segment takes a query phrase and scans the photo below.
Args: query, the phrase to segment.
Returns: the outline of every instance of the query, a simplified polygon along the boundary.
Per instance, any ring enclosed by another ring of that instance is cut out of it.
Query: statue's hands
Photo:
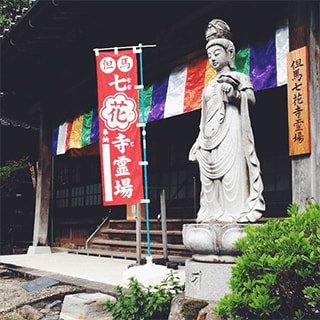
[[[221,83],[221,89],[226,95],[229,101],[238,101],[240,97],[240,95],[239,91],[234,89],[234,88],[231,84],[227,83]]]
[[[222,83],[221,86],[221,90],[226,93],[228,97],[233,93],[234,89],[232,85],[228,83]]]

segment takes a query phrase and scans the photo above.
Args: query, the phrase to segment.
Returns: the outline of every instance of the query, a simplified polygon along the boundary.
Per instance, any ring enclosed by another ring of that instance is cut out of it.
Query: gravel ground
[[[0,320],[14,320],[31,319],[58,320],[64,295],[74,293],[87,291],[85,289],[72,285],[68,285],[60,283],[50,287],[30,292],[24,289],[22,285],[33,279],[29,278],[25,278],[17,275],[5,267],[0,265]]]

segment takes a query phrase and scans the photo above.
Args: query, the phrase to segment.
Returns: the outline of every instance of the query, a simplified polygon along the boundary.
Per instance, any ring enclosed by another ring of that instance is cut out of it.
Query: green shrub
[[[225,319],[320,319],[320,204],[310,204],[300,214],[298,205],[292,205],[288,212],[290,217],[282,221],[274,219],[261,226],[250,225],[245,229],[247,236],[239,240],[236,245],[242,254],[237,260],[232,272],[230,283],[232,292],[221,299],[215,308],[214,313]]]
[[[2,183],[4,183],[14,178],[14,176],[19,170],[27,168],[29,165],[29,156],[25,156],[18,160],[15,160],[7,161],[5,165],[0,166],[0,178]]]
[[[2,34],[5,28],[9,26],[12,21],[13,21],[15,17],[19,12],[21,15],[21,11],[23,7],[29,7],[29,1],[27,0],[1,0],[0,5],[0,34]]]
[[[172,271],[165,280],[164,279],[160,285],[145,287],[134,278],[130,279],[128,290],[120,286],[116,286],[116,294],[117,292],[116,302],[107,301],[104,306],[104,310],[111,313],[114,320],[134,320],[157,319],[167,319],[170,311],[171,301],[175,295],[182,292],[185,288],[179,282],[178,278]]]
[[[16,194],[17,189],[24,181],[28,181],[27,178],[31,182],[32,177],[30,175],[31,171],[30,170],[31,165],[29,161],[30,161],[30,156],[25,156],[17,160],[8,161],[4,164],[0,166],[0,190],[2,198],[6,198],[12,196]]]

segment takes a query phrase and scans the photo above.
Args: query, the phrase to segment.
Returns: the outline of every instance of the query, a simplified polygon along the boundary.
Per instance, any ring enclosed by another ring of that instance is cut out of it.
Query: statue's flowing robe
[[[237,88],[240,92],[240,106],[228,102],[227,96],[221,89],[221,84],[215,79],[209,82],[203,93],[203,102],[199,134],[197,139],[190,151],[190,159],[194,158],[199,162],[201,184],[200,207],[197,218],[198,222],[218,221],[225,222],[240,222],[255,221],[260,218],[265,208],[264,200],[262,195],[263,187],[260,170],[260,165],[254,147],[254,142],[248,110],[248,99],[246,90],[253,89],[248,77],[242,73],[231,71],[222,75],[232,78],[239,83]]]

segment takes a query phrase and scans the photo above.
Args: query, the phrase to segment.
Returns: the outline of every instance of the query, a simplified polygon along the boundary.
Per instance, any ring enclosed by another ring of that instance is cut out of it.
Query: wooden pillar
[[[310,202],[320,202],[320,116],[320,91],[319,87],[320,79],[320,52],[319,41],[320,37],[319,16],[320,7],[319,2],[297,2],[293,1],[289,3],[289,35],[290,51],[304,46],[308,46],[309,52],[310,78],[309,85],[310,117],[311,141],[311,154],[307,155],[292,156],[292,201],[303,206]]]
[[[162,234],[163,252],[163,256],[165,260],[168,260],[168,249],[167,230],[167,224],[166,205],[166,201],[165,190],[164,188],[161,192],[160,197],[161,218],[161,226]]]
[[[35,209],[34,227],[33,236],[33,245],[36,246],[41,245],[39,246],[47,245],[48,239],[49,205],[50,207],[50,193],[51,171],[50,129],[45,114],[41,111],[40,120],[39,145],[39,162],[37,176],[36,198]]]

